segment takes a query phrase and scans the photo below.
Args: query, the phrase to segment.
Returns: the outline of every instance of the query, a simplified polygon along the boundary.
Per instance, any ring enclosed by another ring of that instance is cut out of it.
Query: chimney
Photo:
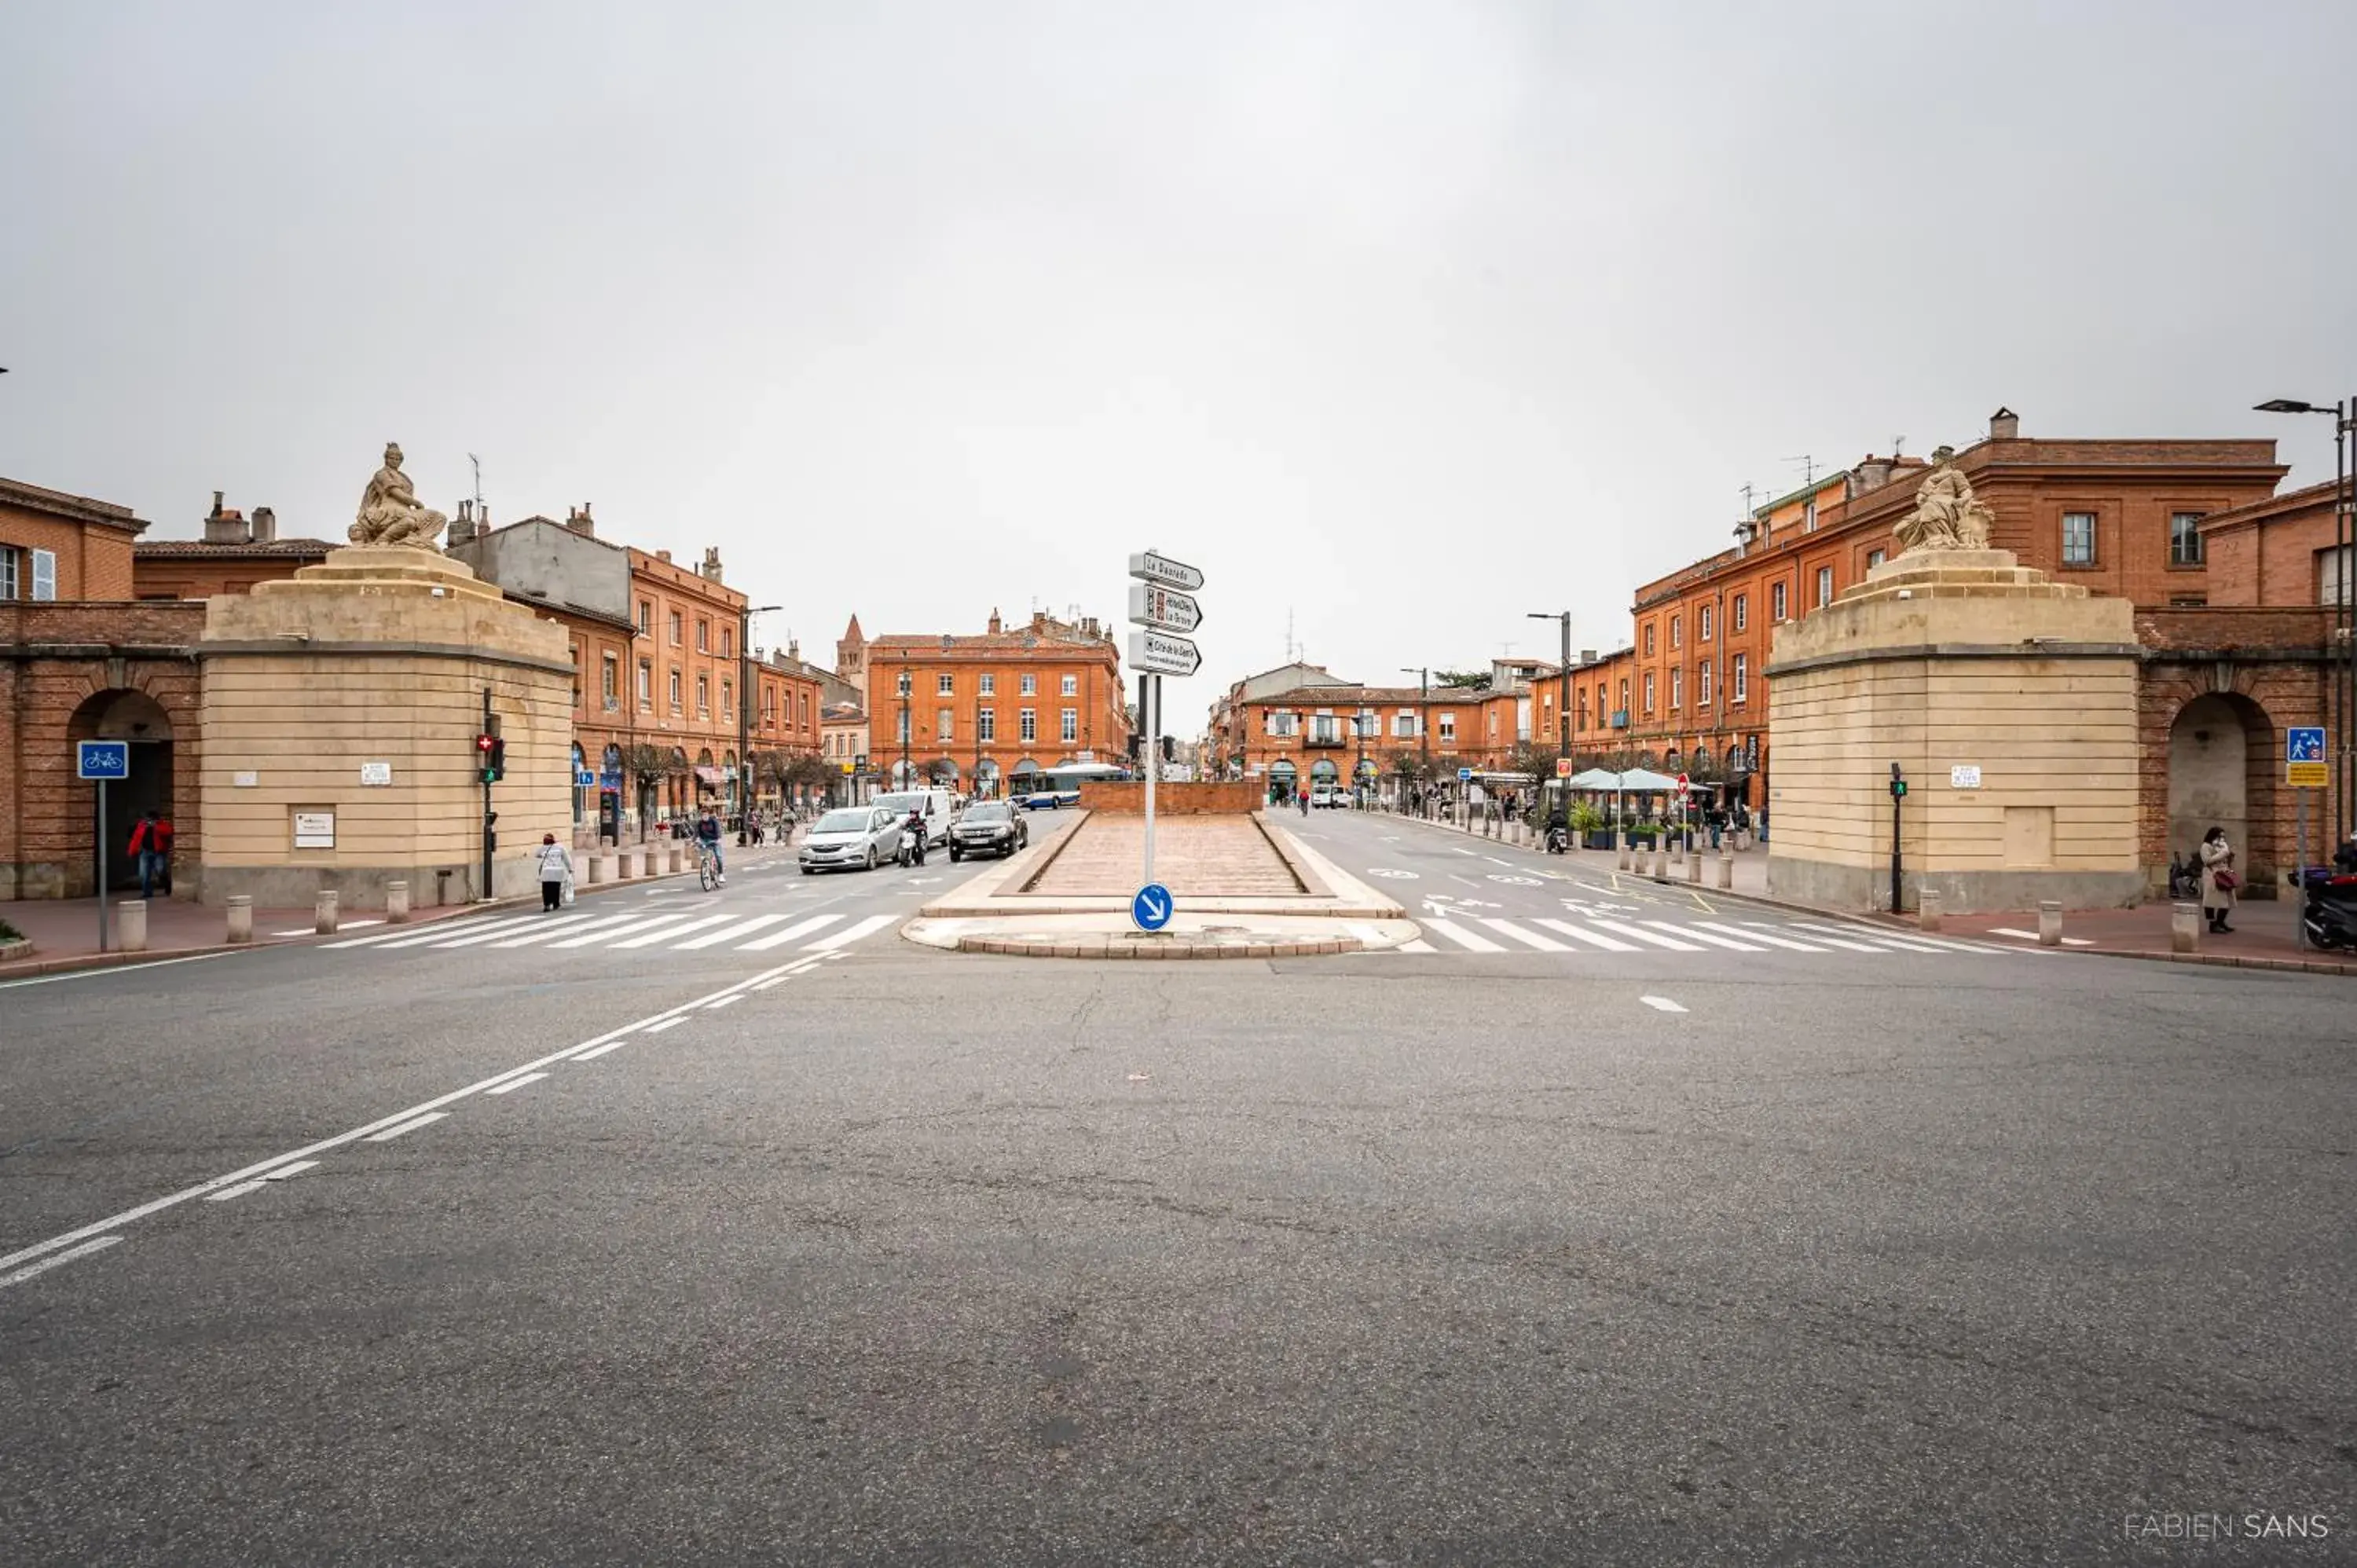
[[[242,514],[235,510],[223,509],[223,492],[217,490],[213,494],[212,510],[205,520],[204,542],[210,544],[236,544],[248,542],[248,535]]]
[[[453,547],[471,542],[477,537],[478,528],[471,499],[461,499],[458,503],[457,515],[450,521],[447,531],[447,545]]]
[[[275,542],[276,537],[274,509],[265,506],[255,509],[252,521],[251,538],[253,542],[264,543]]]
[[[1868,454],[1854,470],[1857,493],[1862,494],[1879,489],[1890,482],[1895,465],[1895,458],[1879,458]]]
[[[1581,666],[1592,665],[1597,661],[1598,652],[1594,650],[1581,650],[1578,654],[1577,664]]]
[[[569,509],[565,525],[569,530],[586,537],[594,537],[594,524],[591,513],[591,503],[584,502],[577,508]]]
[[[999,610],[995,606],[988,621],[987,629],[990,634],[996,635],[1002,633],[1003,626]]]
[[[659,549],[655,553],[655,557],[658,561],[668,564],[672,562],[672,554],[668,549]]]
[[[1989,419],[1988,439],[2009,441],[2019,437],[2019,416],[2007,408],[2001,406]]]
[[[791,638],[786,656],[790,661],[800,662],[799,643],[798,639]]]
[[[698,569],[699,575],[715,584],[721,584],[723,580],[723,568],[719,551],[716,546],[708,546],[705,553],[704,560]]]

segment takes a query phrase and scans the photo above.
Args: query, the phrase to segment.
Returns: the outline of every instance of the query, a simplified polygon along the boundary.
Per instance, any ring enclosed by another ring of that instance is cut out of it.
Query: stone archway
[[[2167,850],[2173,855],[2190,857],[2210,826],[2222,827],[2235,850],[2244,881],[2255,888],[2270,883],[2278,855],[2267,815],[2272,803],[2266,768],[2274,732],[2266,714],[2251,700],[2237,693],[2212,692],[2189,700],[2170,725],[2169,741]]]
[[[136,689],[113,688],[92,693],[76,708],[67,723],[67,740],[113,739],[130,742],[130,777],[106,787],[105,885],[108,890],[137,888],[137,863],[126,849],[134,822],[151,808],[169,818],[174,816],[174,728],[168,714],[153,697]],[[96,832],[97,792],[94,786],[82,786],[87,794],[81,815],[81,841],[86,847]],[[70,872],[69,889],[84,886]],[[81,858],[86,865],[90,858],[86,850]]]

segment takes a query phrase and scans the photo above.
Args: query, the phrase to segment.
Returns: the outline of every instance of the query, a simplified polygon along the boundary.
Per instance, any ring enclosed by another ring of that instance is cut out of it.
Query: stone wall
[[[1157,782],[1156,813],[1175,815],[1247,814],[1260,808],[1265,791],[1257,782]],[[1113,814],[1143,814],[1145,785],[1140,782],[1085,782],[1082,788],[1082,805],[1089,810]]]

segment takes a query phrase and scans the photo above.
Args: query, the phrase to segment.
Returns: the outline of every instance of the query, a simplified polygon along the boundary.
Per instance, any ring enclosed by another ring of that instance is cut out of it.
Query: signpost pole
[[[1142,744],[1145,778],[1144,884],[1155,882],[1155,843],[1158,746],[1157,740],[1161,680],[1160,676],[1148,676],[1146,680],[1146,702],[1142,704],[1141,720],[1146,732]]]
[[[2308,814],[2307,810],[2308,790],[2294,789],[2297,802],[2296,820],[2297,857],[2294,870],[2295,888],[2293,903],[2296,950],[2305,950],[2307,945],[2305,934],[2304,908],[2307,891],[2306,884]]]
[[[99,952],[109,951],[108,889],[106,881],[107,811],[107,780],[102,777],[96,782],[96,850],[94,874],[94,886],[97,896],[99,920]]]

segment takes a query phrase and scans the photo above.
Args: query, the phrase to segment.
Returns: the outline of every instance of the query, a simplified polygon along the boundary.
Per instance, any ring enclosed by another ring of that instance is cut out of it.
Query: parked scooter
[[[2304,894],[2301,923],[2308,946],[2315,949],[2357,950],[2357,874],[2339,872],[2329,866],[2311,866],[2287,875]]]

